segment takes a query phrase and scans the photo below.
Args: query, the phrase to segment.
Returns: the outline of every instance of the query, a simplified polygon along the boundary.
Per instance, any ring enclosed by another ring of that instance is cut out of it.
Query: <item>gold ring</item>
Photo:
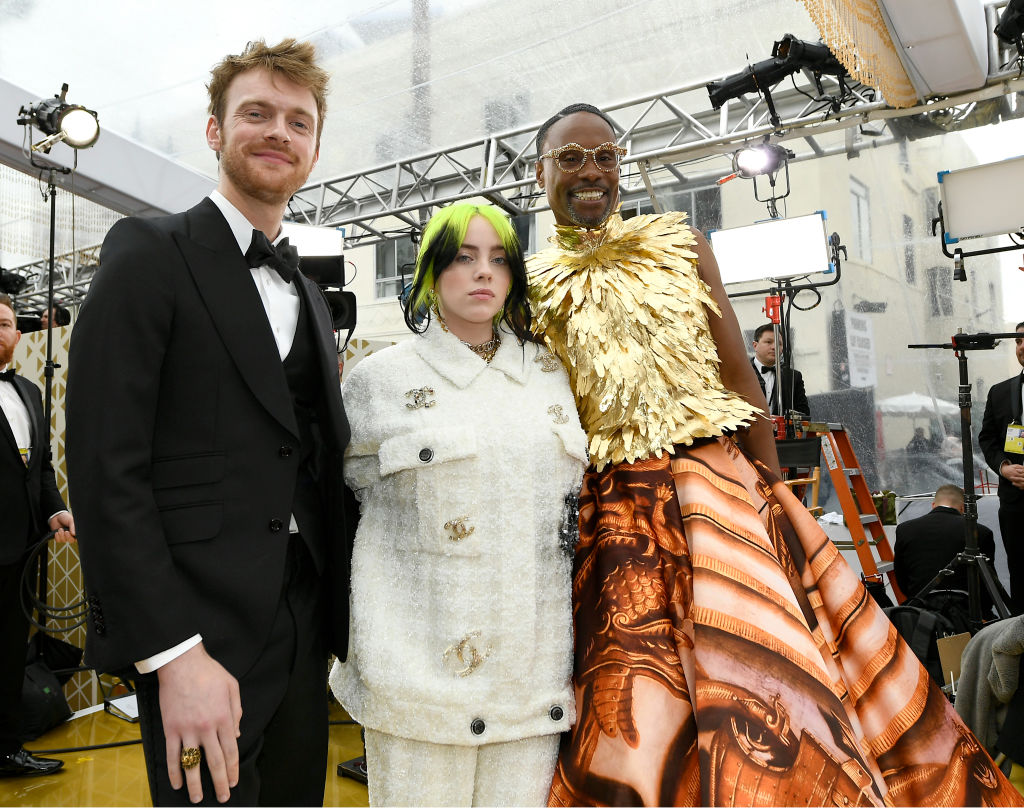
[[[200,764],[201,758],[201,750],[197,747],[183,747],[181,753],[180,758],[181,766],[186,770],[192,769]]]

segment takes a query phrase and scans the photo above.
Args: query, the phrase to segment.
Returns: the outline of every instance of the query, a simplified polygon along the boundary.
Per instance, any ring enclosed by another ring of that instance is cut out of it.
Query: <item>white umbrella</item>
[[[878,410],[885,414],[916,416],[926,416],[935,414],[946,415],[952,415],[959,412],[959,407],[954,403],[922,394],[912,392],[912,393],[891,397],[878,401],[877,406]]]

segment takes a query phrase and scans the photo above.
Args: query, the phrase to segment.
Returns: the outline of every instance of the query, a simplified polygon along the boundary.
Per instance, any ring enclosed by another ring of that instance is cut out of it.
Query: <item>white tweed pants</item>
[[[370,806],[492,806],[546,806],[557,756],[560,734],[555,734],[479,746],[444,745],[402,738],[365,728],[365,738]]]

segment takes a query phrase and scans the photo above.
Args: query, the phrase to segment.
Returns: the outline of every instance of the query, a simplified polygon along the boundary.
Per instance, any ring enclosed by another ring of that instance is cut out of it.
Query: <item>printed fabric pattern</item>
[[[719,437],[676,448],[676,453],[586,473],[580,503],[581,539],[575,556],[573,590],[578,721],[563,740],[549,802],[553,805],[768,806],[1021,806],[1024,798],[1010,786],[808,512],[766,468],[747,459],[731,439]]]

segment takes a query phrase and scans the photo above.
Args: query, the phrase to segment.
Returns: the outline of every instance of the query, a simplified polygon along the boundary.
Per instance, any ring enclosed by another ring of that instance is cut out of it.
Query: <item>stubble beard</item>
[[[220,155],[220,170],[231,182],[239,192],[262,203],[274,205],[285,205],[308,178],[309,171],[300,176],[293,172],[274,180],[269,179],[250,164],[246,155],[226,144]]]
[[[575,207],[574,200],[570,195],[567,200],[567,210],[571,219],[576,226],[591,229],[597,228],[604,224],[613,212],[616,200],[609,194],[608,200],[602,212],[596,216],[587,217],[580,214]]]

